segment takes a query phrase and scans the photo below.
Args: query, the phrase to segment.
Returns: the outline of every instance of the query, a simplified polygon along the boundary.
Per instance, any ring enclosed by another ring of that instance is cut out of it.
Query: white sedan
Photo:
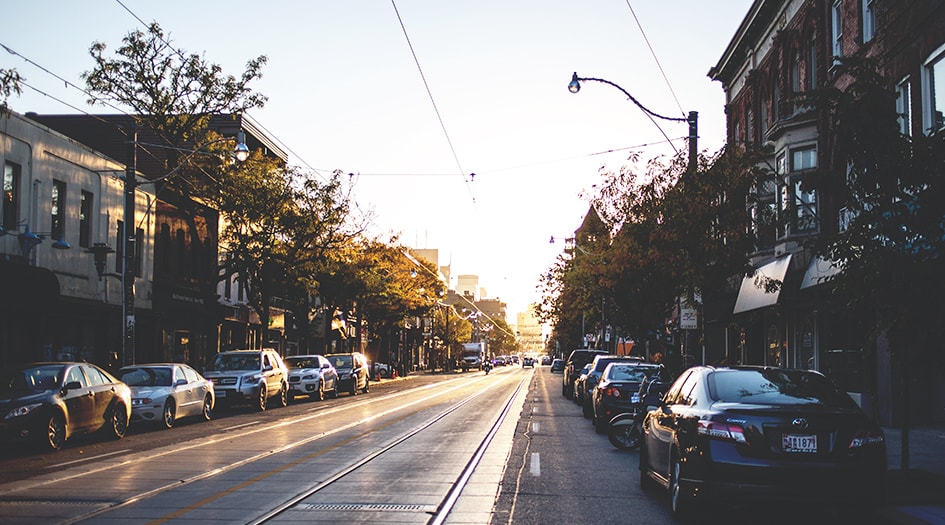
[[[188,365],[177,363],[156,363],[125,366],[118,371],[119,379],[131,388],[132,400],[132,422],[158,422],[167,428],[171,428],[177,419],[193,416],[198,416],[205,420],[210,420],[215,401],[213,384]]]

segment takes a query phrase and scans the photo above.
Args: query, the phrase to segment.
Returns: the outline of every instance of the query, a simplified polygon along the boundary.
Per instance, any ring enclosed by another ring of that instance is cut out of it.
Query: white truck
[[[481,369],[485,358],[486,358],[485,349],[485,342],[475,342],[471,343],[463,343],[462,363],[466,369]]]

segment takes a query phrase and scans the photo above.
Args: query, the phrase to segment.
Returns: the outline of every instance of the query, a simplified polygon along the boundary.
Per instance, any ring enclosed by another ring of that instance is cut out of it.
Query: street
[[[527,368],[513,366],[496,368],[492,373],[422,374],[372,385],[369,393],[318,402],[298,401],[285,408],[256,412],[247,407],[221,411],[211,422],[187,422],[169,430],[134,426],[124,440],[112,441],[97,436],[68,443],[61,452],[41,454],[30,450],[7,448],[0,457],[0,513],[3,523],[178,523],[211,521],[221,523],[448,523],[452,524],[639,523],[672,523],[665,493],[644,493],[639,486],[636,452],[619,452],[583,418],[580,408],[560,394],[561,375],[545,367]],[[768,523],[839,522],[849,517],[843,509],[817,508],[789,503],[775,506],[732,505],[710,509],[697,521],[704,523],[730,521],[734,515],[764,515]],[[878,516],[866,516],[860,523],[890,523]]]

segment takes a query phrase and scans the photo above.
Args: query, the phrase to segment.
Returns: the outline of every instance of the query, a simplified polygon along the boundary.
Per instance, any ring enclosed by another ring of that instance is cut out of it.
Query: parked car
[[[527,356],[522,359],[522,366],[523,368],[528,367],[532,367],[533,369],[535,365],[535,361],[533,357]]]
[[[640,481],[643,488],[662,487],[669,490],[673,515],[681,517],[696,512],[702,503],[763,498],[791,499],[808,504],[815,502],[843,502],[876,505],[884,494],[887,463],[885,437],[880,427],[866,415],[848,395],[817,371],[754,367],[715,368],[706,366],[688,369],[669,387],[658,409],[648,412],[643,424],[643,442],[640,454]]]
[[[563,359],[554,359],[550,366],[550,372],[554,373],[557,372],[564,372],[566,364]]]
[[[636,360],[612,361],[604,369],[599,382],[591,392],[592,420],[595,430],[599,433],[606,432],[611,419],[618,414],[630,411],[639,401],[638,393],[642,383],[649,375],[661,370],[659,365]]]
[[[288,400],[288,370],[279,354],[272,349],[260,350],[237,350],[218,353],[202,375],[213,382],[216,401],[218,405],[231,405],[251,402],[259,411],[267,410],[270,399],[275,399],[278,406],[286,407]]]
[[[626,362],[639,363],[643,362],[641,358],[628,356],[606,355],[596,355],[591,362],[591,368],[582,384],[582,388],[575,391],[575,398],[582,407],[583,416],[590,419],[593,415],[592,396],[593,390],[599,382],[604,370],[609,363],[616,362]]]
[[[131,416],[131,391],[129,387],[101,368],[88,363],[62,362],[44,362],[15,365],[0,370],[0,435],[9,440],[32,443],[49,450],[59,450],[71,436],[101,431],[118,440],[124,436]]]
[[[338,372],[338,390],[346,392],[353,396],[359,392],[368,393],[370,380],[368,363],[364,355],[358,352],[353,353],[337,354],[330,354],[325,356]]]
[[[186,364],[172,363],[157,363],[126,366],[118,370],[119,379],[131,388],[131,422],[156,422],[170,429],[178,419],[195,416],[210,420],[215,401],[213,383],[203,377],[195,370]]]
[[[337,397],[338,393],[338,373],[329,361],[321,355],[313,354],[314,355],[291,356],[284,359],[289,371],[288,377],[289,393],[290,398],[297,396],[306,396],[310,399],[324,400],[326,396]]]
[[[379,376],[382,378],[392,378],[392,368],[389,364],[385,363],[381,363],[375,362],[373,365],[373,371],[372,376]]]
[[[582,368],[580,373],[575,381],[572,389],[573,395],[572,400],[576,403],[580,405],[582,401],[577,393],[584,391],[584,383],[590,370],[592,365],[589,363]]]
[[[587,364],[591,362],[596,355],[607,355],[607,352],[600,350],[578,349],[571,352],[567,360],[563,374],[562,395],[567,398],[573,398],[573,390],[574,382],[577,378],[582,368]]]
[[[551,365],[552,361],[552,357],[545,355],[547,356],[542,356],[541,360],[540,362],[542,366],[547,366]]]

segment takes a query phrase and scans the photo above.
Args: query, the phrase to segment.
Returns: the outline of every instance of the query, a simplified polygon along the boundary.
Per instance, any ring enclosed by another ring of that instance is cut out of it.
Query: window
[[[861,0],[862,10],[862,38],[863,44],[873,39],[875,32],[875,17],[874,0]]]
[[[758,181],[756,188],[756,203],[752,211],[752,219],[757,251],[773,248],[777,235],[777,222],[776,191],[777,187],[776,174],[769,173]]]
[[[63,239],[65,234],[65,209],[66,183],[58,180],[54,180],[52,185],[51,200],[51,238],[58,240]]]
[[[80,200],[79,231],[79,243],[81,247],[90,248],[91,230],[91,220],[93,200],[94,197],[92,193],[82,190]]]
[[[800,172],[817,168],[817,150],[813,147],[795,150],[791,152],[791,173],[781,191],[781,209],[788,221],[786,233],[795,235],[815,232],[818,228],[816,194],[816,190],[804,187],[804,176]],[[784,161],[779,158],[778,165],[779,170],[783,169]]]
[[[903,135],[911,136],[912,123],[911,110],[911,83],[908,77],[898,83],[896,87],[896,109],[898,116],[898,120],[900,131]]]
[[[0,211],[2,214],[2,224],[3,228],[13,230],[18,226],[19,188],[21,173],[21,166],[11,162],[5,162],[4,166],[3,181],[3,198]]]
[[[835,0],[831,9],[831,26],[832,50],[834,57],[842,57],[843,55],[843,49],[842,38],[843,34],[842,13],[842,0]],[[839,59],[834,58],[834,64],[839,63]]]
[[[923,127],[931,134],[945,128],[945,90],[945,45],[934,52],[924,64],[922,84],[923,91]]]
[[[817,46],[816,35],[812,35],[809,40],[809,47],[807,56],[806,71],[806,85],[807,89],[815,89],[817,86],[817,68],[818,64],[817,57]]]

